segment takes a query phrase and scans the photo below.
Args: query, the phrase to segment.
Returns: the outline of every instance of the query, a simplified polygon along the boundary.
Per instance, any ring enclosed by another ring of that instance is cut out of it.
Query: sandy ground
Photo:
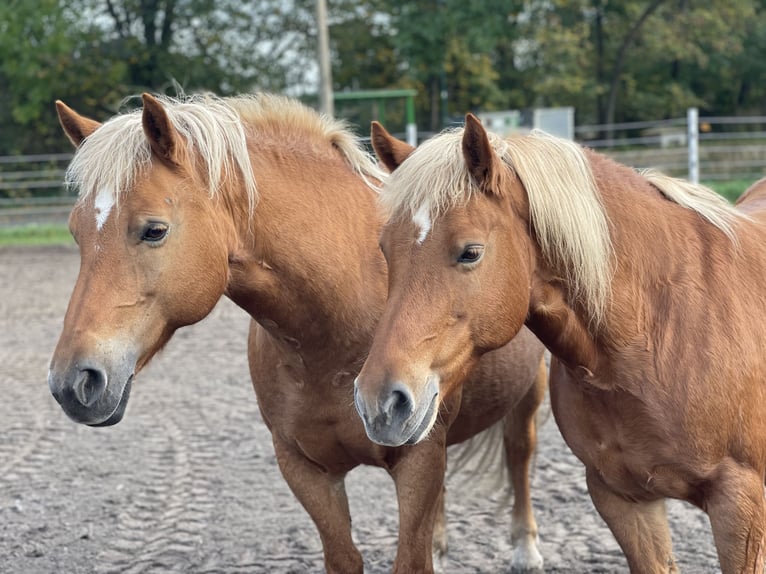
[[[178,332],[167,348],[135,382],[126,418],[114,428],[92,429],[71,423],[49,395],[45,376],[79,264],[74,248],[0,248],[0,557],[1,573],[127,573],[162,572],[207,573],[322,572],[321,546],[313,524],[288,489],[278,471],[268,430],[259,416],[246,367],[246,314],[227,301],[222,301],[207,320]],[[534,478],[533,497],[547,572],[627,572],[627,565],[609,531],[597,515],[585,490],[583,468],[565,446],[552,418],[542,428]],[[443,564],[444,573],[507,572],[510,562],[509,517],[487,493],[459,487],[465,477],[458,474],[448,481],[448,532],[451,552]],[[349,474],[348,486],[355,536],[370,573],[390,572],[396,546],[397,516],[392,482],[380,469],[360,468]],[[674,500],[669,506],[677,559],[683,573],[719,572],[707,516]]]

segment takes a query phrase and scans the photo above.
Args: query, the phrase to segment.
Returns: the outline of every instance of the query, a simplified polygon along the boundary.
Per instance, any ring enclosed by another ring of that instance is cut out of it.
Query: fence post
[[[407,143],[414,147],[418,146],[417,129],[417,125],[415,122],[415,104],[413,95],[406,96],[406,137]]]
[[[688,179],[695,184],[699,184],[699,143],[698,120],[698,110],[695,106],[687,109],[687,128],[688,150]]]

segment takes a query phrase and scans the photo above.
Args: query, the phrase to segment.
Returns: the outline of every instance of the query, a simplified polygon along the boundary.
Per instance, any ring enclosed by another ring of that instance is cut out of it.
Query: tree
[[[125,97],[147,90],[176,94],[180,91],[212,91],[222,95],[256,90],[283,91],[306,83],[306,58],[313,58],[313,46],[306,45],[307,31],[314,19],[283,0],[267,0],[254,4],[231,0],[40,0],[10,0],[0,4],[0,116],[3,129],[0,138],[0,154],[69,150],[69,145],[60,133],[53,104],[55,99],[62,99],[88,115],[101,119],[118,112]]]
[[[382,76],[395,75],[390,87],[415,87],[420,94],[417,99],[418,117],[428,119],[426,128],[437,130],[452,113],[461,114],[480,103],[487,105],[501,105],[502,96],[497,87],[499,76],[493,69],[492,51],[510,32],[512,25],[510,17],[513,6],[522,3],[503,0],[486,0],[482,2],[467,2],[456,0],[419,0],[411,2],[401,2],[394,0],[365,0],[353,4],[364,7],[359,14],[365,14],[368,22],[364,57],[368,62],[379,57],[378,63],[386,62],[385,72],[376,78],[368,78],[376,84]],[[343,26],[333,26],[331,33],[335,46],[351,46],[351,40],[337,40],[345,31]],[[356,73],[356,85],[371,87],[365,74]],[[343,78],[346,58],[338,58],[340,70],[335,72],[337,78]],[[365,26],[357,18],[356,31],[361,34]],[[343,18],[342,12],[336,11],[337,18]],[[345,14],[354,13],[347,8]],[[360,44],[358,36],[353,39]]]
[[[290,2],[271,0],[244,3],[240,0],[104,0],[80,0],[89,4],[90,10],[99,15],[104,39],[102,48],[113,58],[128,61],[128,84],[133,91],[147,89],[175,92],[179,86],[188,90],[207,89],[221,94],[248,91],[255,89],[279,91],[304,80],[300,64],[308,50],[303,41],[314,19]]]
[[[527,69],[536,68],[538,98],[545,103],[576,105],[581,122],[610,123],[648,117],[656,118],[679,114],[690,105],[704,105],[707,99],[692,75],[681,70],[695,70],[709,77],[713,62],[724,67],[713,71],[716,76],[726,75],[726,67],[718,55],[727,60],[742,51],[748,25],[756,12],[753,1],[726,0],[710,3],[693,0],[628,0],[620,3],[603,0],[554,0],[536,5],[524,35],[532,41]]]
[[[124,73],[124,66],[118,62],[110,66],[101,66],[97,72],[87,63],[92,56],[91,47],[96,38],[60,0],[12,0],[0,5],[0,120],[3,128],[0,138],[0,154],[13,154],[35,151],[60,151],[69,147],[59,128],[53,103],[56,98],[64,98],[78,106],[92,97],[108,99],[114,97],[113,86]]]

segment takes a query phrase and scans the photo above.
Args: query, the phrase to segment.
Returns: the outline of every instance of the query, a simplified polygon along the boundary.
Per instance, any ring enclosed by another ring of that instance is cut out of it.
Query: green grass
[[[67,225],[63,224],[24,224],[4,227],[0,225],[0,246],[37,245],[60,245],[75,244],[69,232]]]
[[[736,201],[738,198],[754,181],[748,180],[734,180],[730,181],[701,182],[703,183],[732,202]]]
[[[66,224],[24,224],[26,225],[0,226],[0,246],[37,245],[70,245],[74,243]],[[707,186],[724,196],[733,203],[753,182],[749,180],[734,180],[724,182],[716,181],[702,182]]]

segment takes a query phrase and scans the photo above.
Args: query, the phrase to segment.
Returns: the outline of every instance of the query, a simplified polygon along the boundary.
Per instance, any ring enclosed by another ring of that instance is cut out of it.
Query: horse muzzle
[[[354,392],[354,400],[357,411],[363,422],[368,438],[377,444],[393,447],[415,444],[425,438],[435,422],[439,406],[439,388],[438,377],[430,375],[419,401],[407,386],[399,380],[387,385],[379,394],[366,401],[359,387],[359,378],[355,379]]]
[[[135,365],[135,361],[125,361],[115,369],[110,370],[94,364],[80,365],[76,362],[68,368],[59,371],[52,363],[48,378],[48,385],[53,396],[68,416],[76,422],[92,426],[110,426],[120,421],[124,415],[130,393]]]

